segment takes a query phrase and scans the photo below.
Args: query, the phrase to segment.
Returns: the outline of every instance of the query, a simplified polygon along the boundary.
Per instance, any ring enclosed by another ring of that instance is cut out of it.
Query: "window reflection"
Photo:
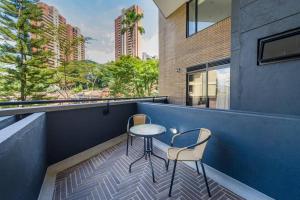
[[[188,6],[189,6],[188,10],[192,12],[189,12],[188,23],[188,31],[189,35],[191,35],[195,33],[196,31],[196,23],[195,25],[196,17],[196,13],[192,11],[195,11],[196,9],[196,0],[194,0],[190,2]]]
[[[228,65],[227,66],[223,66],[219,68],[210,70],[193,73],[188,75],[188,105],[199,107],[205,107],[217,109],[229,109],[230,103],[230,69]]]
[[[188,3],[188,13],[187,36],[191,36],[192,35],[196,32],[198,32],[224,19],[230,16],[231,14],[231,1],[233,0],[193,0]]]
[[[189,101],[191,105],[201,107],[206,107],[206,100],[207,96],[206,87],[206,72],[197,72],[199,73],[190,74],[189,77],[189,83],[188,87],[189,91],[188,90],[189,96]]]
[[[209,108],[224,109],[229,109],[230,101],[230,68],[224,68],[222,69],[212,70],[208,71],[208,90]]]

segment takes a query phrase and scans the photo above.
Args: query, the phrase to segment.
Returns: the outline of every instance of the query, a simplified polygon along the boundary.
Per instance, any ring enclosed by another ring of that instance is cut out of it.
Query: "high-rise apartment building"
[[[135,27],[132,34],[128,32],[122,34],[122,28],[125,26],[121,23],[124,18],[125,14],[128,10],[135,10],[138,14],[142,14],[143,13],[141,9],[141,8],[136,5],[134,5],[130,7],[130,8],[122,10],[122,14],[115,19],[115,60],[119,59],[122,55],[129,55],[137,57],[140,57],[141,36],[141,35],[138,30],[138,27],[141,26],[141,22],[138,22]]]
[[[78,27],[73,27],[72,25],[68,24],[67,23],[66,19],[61,15],[60,14],[58,10],[54,7],[41,2],[39,2],[38,5],[41,9],[43,13],[42,20],[42,24],[43,22],[46,27],[55,27],[53,28],[65,27],[60,33],[58,37],[62,40],[70,40],[74,39],[78,37],[83,37]],[[49,65],[52,67],[56,67],[60,65],[62,60],[65,60],[63,49],[60,45],[57,38],[53,34],[49,33],[48,32],[50,38],[54,38],[50,40],[46,47],[48,49],[52,51],[54,55],[49,59]],[[85,58],[85,47],[83,42],[76,47],[72,50],[72,54],[66,59],[69,61],[76,61],[84,60]]]

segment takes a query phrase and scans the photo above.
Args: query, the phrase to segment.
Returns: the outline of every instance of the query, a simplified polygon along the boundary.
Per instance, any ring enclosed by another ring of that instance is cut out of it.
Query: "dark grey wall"
[[[130,116],[136,113],[136,103],[127,103],[129,104],[111,105],[110,107],[110,111],[108,115],[103,115],[103,110],[106,107],[98,107],[51,112],[47,113],[47,135],[48,163],[52,164],[62,160],[106,141],[122,134],[126,132],[127,121]]]
[[[137,107],[138,113],[145,113],[151,117],[153,123],[164,125],[167,129],[172,128],[176,128],[181,131],[204,127],[212,130],[212,137],[209,142],[204,157],[204,162],[216,169],[258,190],[276,199],[299,199],[300,195],[300,158],[299,154],[300,134],[300,117],[296,117],[268,115],[253,113],[249,113],[192,108],[170,105],[143,103],[138,103]],[[177,146],[185,146],[196,142],[197,133],[189,135],[183,136],[175,142]],[[157,138],[169,145],[172,136],[173,135],[169,132]]]
[[[280,63],[261,66],[257,66],[257,43],[258,39],[267,36],[295,28],[300,27],[300,4],[299,0],[233,0],[232,19],[232,43],[231,76],[231,109],[253,111],[271,113],[280,113],[285,114],[300,115],[300,94],[299,90],[300,80],[299,76],[300,72],[300,60],[296,61],[289,61]]]
[[[14,123],[15,121],[16,123],[16,117],[14,116],[3,116],[5,117],[0,117],[0,130]]]
[[[46,140],[45,117],[45,113],[37,113],[29,116],[0,131],[0,199],[3,200],[37,199],[44,177],[47,168],[46,147]]]

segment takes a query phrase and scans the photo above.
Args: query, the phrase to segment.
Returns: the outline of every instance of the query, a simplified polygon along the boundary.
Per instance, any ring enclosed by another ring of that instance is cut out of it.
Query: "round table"
[[[166,128],[160,125],[154,124],[143,124],[141,125],[137,125],[130,128],[130,133],[136,136],[144,137],[144,152],[142,156],[130,164],[129,169],[130,174],[131,172],[131,168],[133,164],[145,157],[145,159],[149,158],[149,162],[151,167],[152,173],[153,182],[155,182],[154,171],[152,163],[151,156],[154,156],[164,161],[166,169],[167,169],[167,163],[165,159],[153,153],[153,137],[159,135],[160,135],[166,132]]]

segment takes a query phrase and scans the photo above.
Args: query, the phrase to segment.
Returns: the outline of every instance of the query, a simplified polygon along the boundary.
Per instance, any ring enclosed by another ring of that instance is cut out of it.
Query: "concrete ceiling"
[[[198,21],[207,22],[218,22],[218,21],[230,16],[231,14],[231,4],[232,0],[198,0]],[[192,15],[191,19],[195,18]],[[191,15],[194,13],[192,12],[189,14]]]
[[[153,0],[156,4],[162,13],[165,17],[168,17],[181,6],[185,3],[189,1],[190,0]]]
[[[198,0],[198,9],[202,19],[206,19],[206,21],[218,21],[217,19],[221,17],[230,16],[231,12],[231,0]],[[164,16],[167,18],[181,6],[185,3],[189,1],[190,0],[153,0],[156,4]]]

